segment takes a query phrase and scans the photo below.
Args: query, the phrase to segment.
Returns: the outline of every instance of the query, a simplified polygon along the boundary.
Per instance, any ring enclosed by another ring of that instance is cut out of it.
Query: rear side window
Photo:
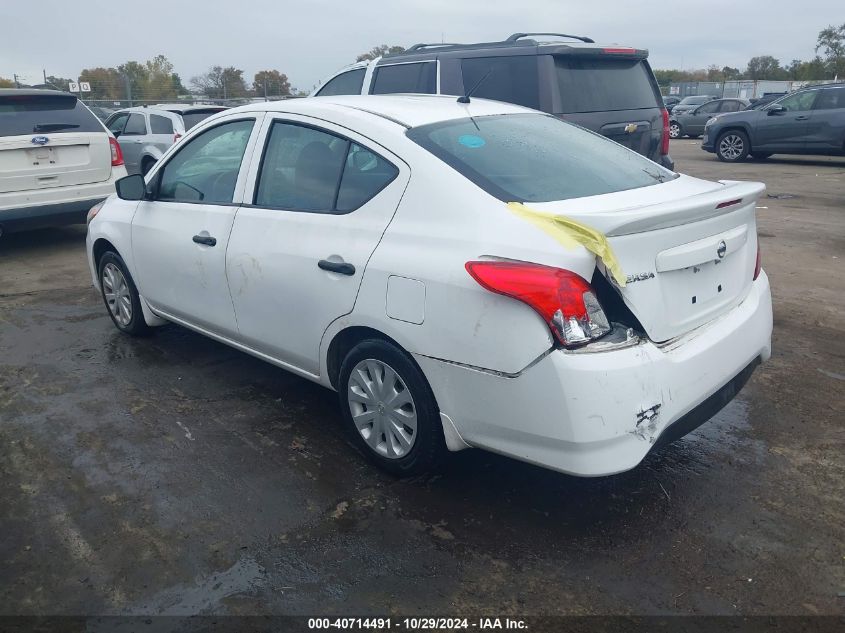
[[[196,125],[196,124],[217,113],[224,110],[226,108],[218,108],[216,109],[193,110],[189,112],[186,112],[181,115],[184,123],[185,131],[189,130]]]
[[[101,123],[88,109],[73,96],[55,95],[8,95],[0,97],[0,136],[7,136],[37,134],[45,134],[53,132],[69,133],[74,132],[104,132]]]
[[[107,128],[114,134],[122,134],[124,127],[129,116],[127,113],[123,113],[115,115],[108,120],[106,124]]]
[[[373,86],[370,94],[416,93],[434,94],[436,90],[436,62],[397,64],[377,67],[374,73]]]
[[[290,123],[276,122],[271,130],[265,152],[255,196],[255,205],[297,211],[325,213],[345,213],[355,210],[381,191],[398,174],[398,170],[390,163],[376,154],[357,144],[328,132]]]
[[[166,134],[170,135],[174,134],[174,130],[172,121],[166,117],[158,115],[150,115],[150,126],[152,134]]]
[[[715,113],[715,112],[719,111],[721,105],[720,102],[714,101],[702,105],[697,107],[695,110],[696,113],[703,114]]]
[[[558,56],[554,58],[560,101],[560,113],[564,114],[619,110],[628,110],[660,107],[652,84],[649,70],[644,61],[635,59],[608,59],[574,56]]]
[[[328,81],[319,91],[316,96],[349,95],[360,94],[362,87],[365,74],[365,68],[360,68],[340,74]]]
[[[143,135],[147,134],[147,130],[144,115],[135,113],[130,115],[123,132],[124,135]]]
[[[817,101],[814,108],[818,110],[837,109],[845,109],[845,89],[841,88],[836,88],[834,89],[825,89],[821,90]]]
[[[522,56],[471,58],[463,59],[461,63],[463,81],[465,92],[474,89],[473,96],[518,104],[535,109],[539,109],[539,100],[537,56]]]
[[[674,174],[634,152],[603,137],[549,115],[539,114],[516,114],[467,118],[420,126],[406,131],[407,136],[439,158],[491,195],[505,202],[544,202],[598,195],[644,187],[675,178]]]

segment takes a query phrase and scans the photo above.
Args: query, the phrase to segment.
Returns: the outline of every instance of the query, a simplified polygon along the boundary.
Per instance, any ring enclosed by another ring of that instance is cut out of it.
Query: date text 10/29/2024
[[[517,618],[484,617],[471,619],[467,618],[429,617],[395,618],[386,618],[375,617],[371,618],[308,618],[308,628],[312,630],[330,629],[353,630],[468,630],[474,629],[481,630],[520,630],[528,628],[525,621]]]

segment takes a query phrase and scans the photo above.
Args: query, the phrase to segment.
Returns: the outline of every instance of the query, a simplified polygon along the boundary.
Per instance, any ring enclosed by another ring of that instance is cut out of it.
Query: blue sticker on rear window
[[[479,148],[484,146],[487,142],[481,137],[476,135],[468,134],[467,135],[463,135],[458,138],[458,141],[460,144],[470,148]]]

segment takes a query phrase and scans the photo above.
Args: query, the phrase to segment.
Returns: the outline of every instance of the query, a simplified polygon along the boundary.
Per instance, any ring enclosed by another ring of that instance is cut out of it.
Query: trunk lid
[[[585,199],[529,205],[537,210],[564,215],[599,230],[605,234],[628,280],[625,287],[616,287],[620,295],[653,341],[662,342],[679,336],[719,316],[741,303],[750,290],[757,252],[755,205],[764,190],[763,184],[725,181],[713,183],[682,176],[672,181],[649,187]]]
[[[103,132],[62,133],[4,137],[0,138],[0,193],[23,191],[107,181],[111,174],[111,152],[107,133]],[[47,140],[43,145],[34,143],[32,139]]]

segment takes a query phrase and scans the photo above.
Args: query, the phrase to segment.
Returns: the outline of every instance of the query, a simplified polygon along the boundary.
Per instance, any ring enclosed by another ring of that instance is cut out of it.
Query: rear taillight
[[[124,160],[121,148],[115,138],[109,137],[110,148],[111,152],[111,166],[120,166],[124,164]]]
[[[756,280],[759,276],[762,269],[761,264],[761,251],[759,241],[758,242],[755,265],[753,276],[753,280]]]
[[[662,111],[662,117],[663,125],[661,143],[661,154],[666,156],[669,152],[669,115],[668,110],[664,108]]]
[[[180,133],[174,133],[173,143],[175,144],[182,136]]]
[[[473,261],[466,264],[467,271],[484,289],[524,302],[536,311],[548,325],[557,341],[566,346],[575,346],[583,344],[607,334],[611,328],[606,316],[589,283],[571,271],[530,263],[491,261]]]

